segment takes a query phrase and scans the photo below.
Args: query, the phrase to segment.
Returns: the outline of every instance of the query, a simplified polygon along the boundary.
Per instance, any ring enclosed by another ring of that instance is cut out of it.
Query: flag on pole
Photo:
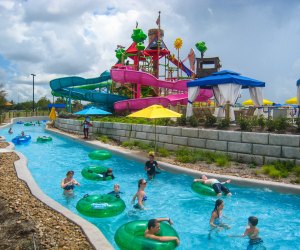
[[[156,23],[159,27],[160,25],[160,13],[156,21]]]

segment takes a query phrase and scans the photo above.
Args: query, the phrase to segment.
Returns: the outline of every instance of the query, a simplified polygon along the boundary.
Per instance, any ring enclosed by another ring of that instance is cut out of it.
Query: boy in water
[[[245,231],[243,235],[231,236],[229,237],[244,237],[248,236],[249,238],[249,246],[248,244],[247,250],[252,250],[256,249],[265,250],[266,248],[267,247],[263,246],[263,241],[259,236],[258,238],[259,231],[260,230],[256,227],[258,223],[258,218],[254,216],[250,216],[248,219],[248,226]]]
[[[103,180],[106,180],[107,177],[111,177],[111,179],[112,179],[116,178],[114,177],[112,168],[108,168],[107,171],[102,173],[98,174],[98,176],[103,178]]]
[[[160,169],[158,165],[157,161],[154,160],[154,152],[150,152],[149,155],[149,162],[148,160],[145,164],[145,171],[147,171],[147,175],[149,180],[153,179],[155,176],[157,172],[156,173],[156,168]]]
[[[259,244],[263,243],[263,241],[259,236],[258,238],[259,231],[260,230],[256,227],[258,223],[258,218],[254,216],[250,216],[248,219],[248,226],[250,227],[247,227],[242,237],[248,236],[250,240],[249,239],[249,244],[247,248],[247,250],[252,250],[255,244],[256,247]]]
[[[200,182],[204,184],[212,187],[217,195],[218,196],[222,196],[222,192],[224,192],[227,196],[231,196],[232,195],[230,191],[224,184],[232,182],[229,180],[224,181],[226,182],[221,182],[218,180],[214,178],[208,178],[205,174],[204,176],[203,174],[201,179],[194,179],[194,182]]]
[[[115,195],[117,198],[120,198],[120,194],[122,194],[124,193],[120,191],[120,185],[118,184],[114,184],[114,188],[112,189],[115,189],[107,194]]]

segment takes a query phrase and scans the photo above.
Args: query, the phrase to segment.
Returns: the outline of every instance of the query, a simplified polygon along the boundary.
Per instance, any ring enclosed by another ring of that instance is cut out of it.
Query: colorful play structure
[[[86,79],[81,77],[74,76],[55,79],[50,81],[50,86],[52,90],[52,95],[55,96],[65,97],[70,105],[72,99],[77,100],[82,100],[92,102],[102,106],[107,107],[107,109],[112,109],[114,102],[127,99],[127,97],[114,94],[109,91],[110,87],[112,83],[110,74],[108,71],[104,71],[99,77],[95,78]],[[97,88],[100,91],[96,91]]]
[[[55,79],[50,81],[53,96],[60,96],[66,98],[71,105],[71,99],[88,101],[109,111],[114,111],[117,113],[126,113],[136,111],[147,107],[154,104],[159,104],[165,107],[169,107],[179,105],[187,105],[188,101],[188,93],[187,82],[197,78],[206,76],[218,71],[221,67],[219,58],[203,58],[204,53],[207,49],[204,42],[196,43],[196,47],[201,53],[201,58],[195,58],[195,53],[192,48],[186,59],[181,60],[179,56],[179,52],[182,46],[182,41],[179,37],[174,41],[174,46],[177,51],[177,57],[169,50],[163,40],[164,32],[160,27],[160,22],[159,27],[148,31],[148,35],[149,41],[147,46],[143,45],[147,37],[141,28],[136,27],[131,36],[133,42],[128,48],[118,45],[115,51],[118,60],[116,64],[112,66],[110,73],[106,71],[96,78],[86,79],[80,77],[74,76]],[[195,100],[197,102],[206,102],[214,95],[211,89],[201,89]],[[189,60],[189,68],[184,64],[185,60]],[[212,67],[205,67],[205,65],[212,65]]]

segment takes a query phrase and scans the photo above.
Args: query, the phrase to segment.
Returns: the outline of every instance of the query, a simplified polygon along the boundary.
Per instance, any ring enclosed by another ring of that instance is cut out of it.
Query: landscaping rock
[[[53,210],[33,196],[31,194],[24,182],[17,178],[13,163],[18,160],[18,156],[14,153],[0,153],[1,162],[0,167],[0,173],[5,173],[0,175],[0,183],[2,183],[0,191],[0,249],[34,249],[34,245],[39,249],[93,249],[79,226],[71,222],[62,215]],[[5,147],[1,141],[0,147]]]

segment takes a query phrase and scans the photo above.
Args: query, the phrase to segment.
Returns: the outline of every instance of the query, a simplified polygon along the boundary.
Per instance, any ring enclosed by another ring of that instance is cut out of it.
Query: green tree
[[[58,97],[55,101],[55,104],[66,104],[66,100],[62,97]]]
[[[76,112],[83,109],[83,105],[77,100],[74,100],[72,104],[73,108],[73,112]]]
[[[24,102],[18,103],[13,106],[15,108],[13,109],[20,110],[25,110],[27,111],[32,110],[32,101],[28,101]]]
[[[45,96],[41,98],[40,98],[37,103],[37,107],[41,110],[47,110],[48,108],[48,104],[52,103],[51,102],[50,100],[46,98],[46,96]]]
[[[6,101],[7,101],[6,98],[7,93],[6,92],[4,89],[3,84],[0,84],[0,109],[3,109],[4,106]]]

